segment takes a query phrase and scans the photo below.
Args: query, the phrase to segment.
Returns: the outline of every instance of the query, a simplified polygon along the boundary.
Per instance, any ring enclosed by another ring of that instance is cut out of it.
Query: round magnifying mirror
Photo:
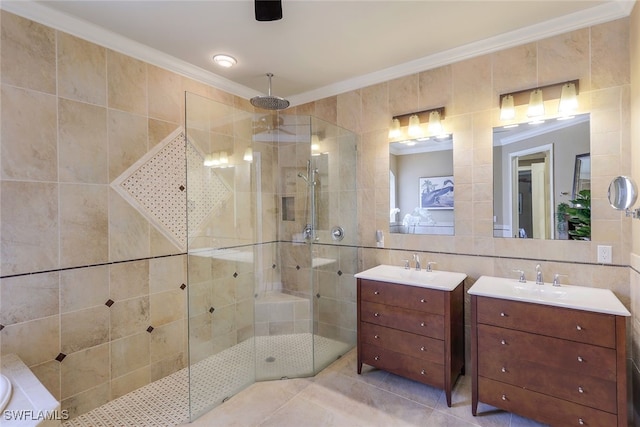
[[[628,209],[634,205],[638,195],[636,185],[629,177],[623,176],[619,176],[613,179],[609,187],[608,194],[608,199],[611,206],[615,209],[620,210],[624,210]]]

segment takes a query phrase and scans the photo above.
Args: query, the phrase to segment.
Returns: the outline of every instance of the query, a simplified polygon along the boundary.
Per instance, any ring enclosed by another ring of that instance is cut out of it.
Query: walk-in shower
[[[356,137],[353,133],[313,117],[271,112],[268,116],[247,112],[197,95],[186,93],[186,141],[199,155],[187,156],[188,283],[189,371],[190,417],[194,419],[255,381],[312,376],[355,345],[356,333],[356,291],[354,275],[357,271],[356,176]],[[332,226],[344,229],[344,239],[338,241],[331,232]]]

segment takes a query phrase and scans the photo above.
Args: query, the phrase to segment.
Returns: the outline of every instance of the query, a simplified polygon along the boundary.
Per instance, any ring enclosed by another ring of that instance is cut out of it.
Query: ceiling
[[[253,0],[164,1],[27,1],[2,0],[0,7],[11,12],[215,86],[246,99],[269,91],[266,73],[273,73],[272,94],[287,98],[296,105],[520,44],[627,16],[633,7],[634,0],[583,1],[579,0],[558,1],[418,0],[341,0],[282,0],[283,20],[267,22],[255,21]],[[216,52],[235,56],[239,63],[231,69],[219,69],[210,59]]]

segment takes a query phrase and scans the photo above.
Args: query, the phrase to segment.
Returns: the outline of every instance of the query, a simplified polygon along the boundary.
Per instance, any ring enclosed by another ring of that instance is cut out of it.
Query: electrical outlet
[[[597,261],[598,263],[607,264],[611,264],[612,262],[612,246],[598,245],[597,248]]]

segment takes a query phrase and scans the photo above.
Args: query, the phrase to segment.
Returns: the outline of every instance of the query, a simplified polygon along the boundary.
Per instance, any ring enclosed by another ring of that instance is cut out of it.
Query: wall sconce
[[[427,129],[430,135],[439,135],[444,132],[441,120],[444,119],[445,107],[436,108],[392,117],[392,119],[389,131],[389,138],[395,140],[403,138],[402,127],[407,125],[407,134],[409,138],[418,138],[422,137],[424,133],[422,123],[428,124]]]
[[[247,148],[244,153],[243,158],[244,161],[248,162],[252,162],[253,160],[253,151],[251,147],[247,147]]]
[[[579,83],[578,79],[569,81],[500,95],[499,99],[501,108],[500,115],[500,120],[511,120],[515,119],[515,107],[521,105],[528,105],[527,116],[533,119],[538,119],[545,115],[544,103],[544,99],[550,100],[559,99],[558,113],[565,118],[576,110],[578,106],[577,98]]]

